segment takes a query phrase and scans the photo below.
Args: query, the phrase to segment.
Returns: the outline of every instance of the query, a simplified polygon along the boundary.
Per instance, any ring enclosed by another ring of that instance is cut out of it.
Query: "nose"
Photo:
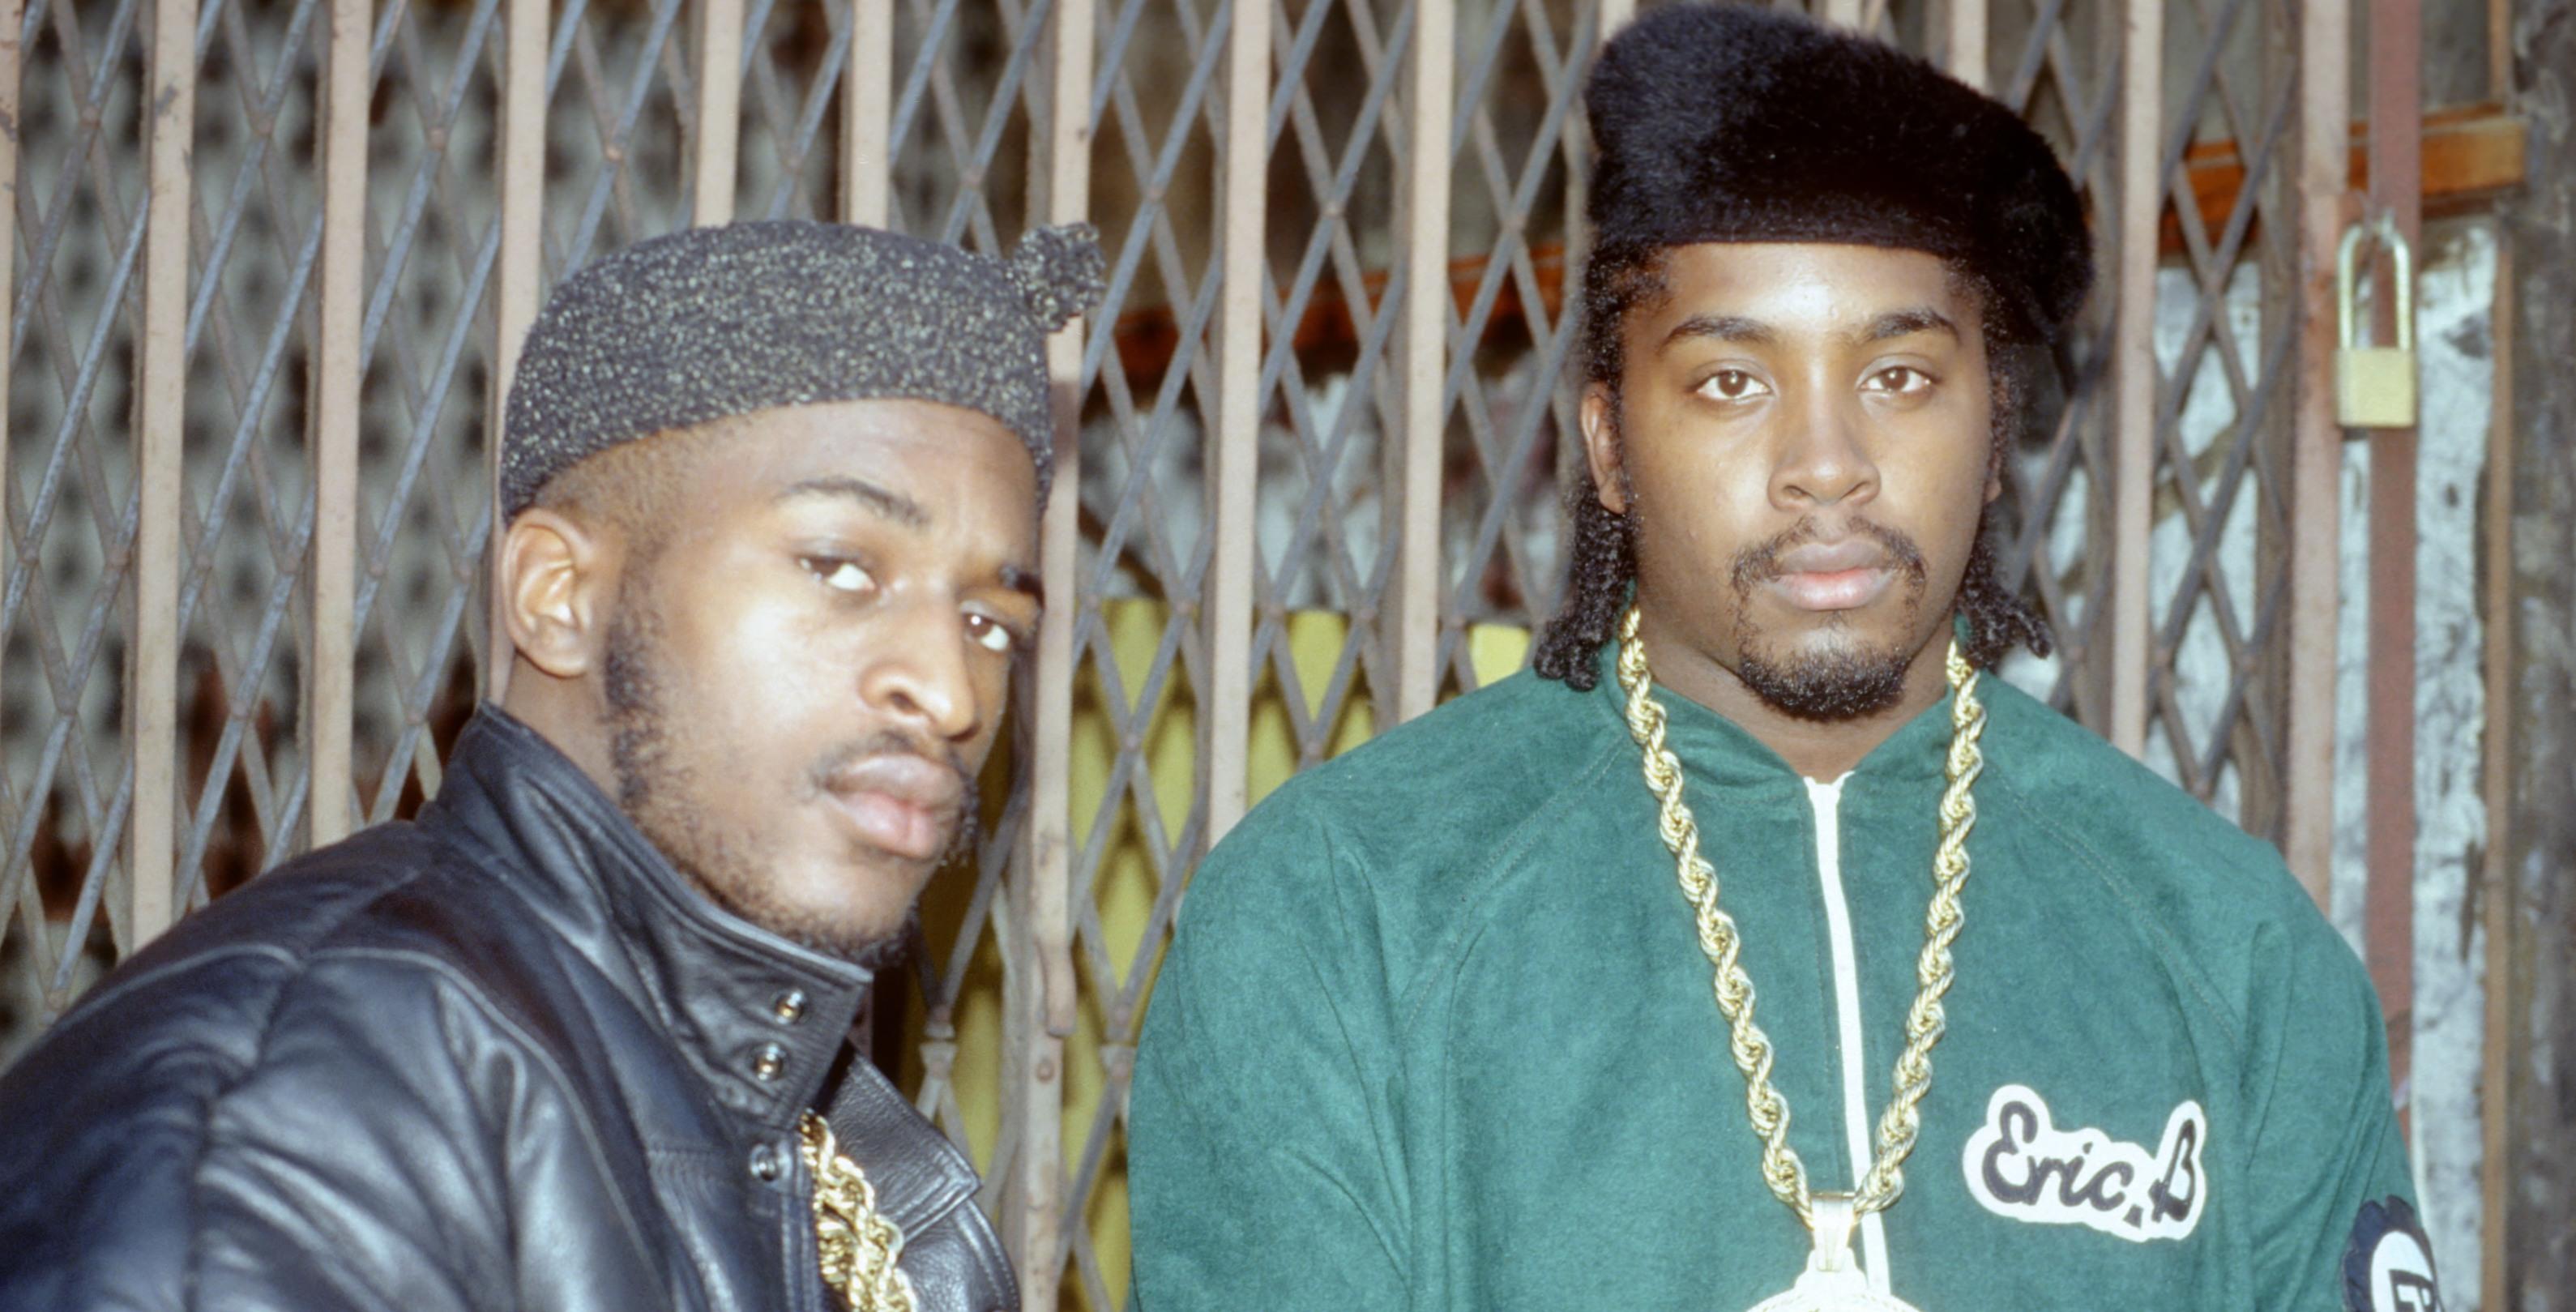
[[[1830,388],[1816,388],[1803,400],[1784,405],[1777,452],[1768,491],[1772,505],[1785,511],[1807,512],[1848,503],[1856,507],[1875,496],[1880,476],[1862,438],[1863,419],[1856,398],[1837,397]]]
[[[860,681],[860,696],[873,709],[947,742],[971,740],[982,728],[983,712],[965,648],[967,638],[963,619],[954,606],[925,602],[888,615],[877,635],[878,645],[866,657]]]

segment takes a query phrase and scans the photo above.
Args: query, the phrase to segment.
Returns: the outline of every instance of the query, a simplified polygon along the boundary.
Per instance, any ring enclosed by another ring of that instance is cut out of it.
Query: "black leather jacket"
[[[745,924],[697,895],[589,779],[528,727],[487,706],[460,736],[437,797],[416,823],[378,826],[282,868],[189,918],[107,978],[0,1079],[0,1309],[400,1309],[404,1311],[837,1309],[820,1281],[796,1120],[837,1079],[827,1115],[908,1240],[902,1262],[925,1312],[1016,1308],[1008,1262],[975,1202],[972,1167],[862,1059],[836,1070],[870,976]]]

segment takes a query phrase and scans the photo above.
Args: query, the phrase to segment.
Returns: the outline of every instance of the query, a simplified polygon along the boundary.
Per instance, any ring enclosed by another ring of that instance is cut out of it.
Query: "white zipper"
[[[1839,799],[1848,773],[1827,784],[1804,780],[1815,818],[1817,866],[1825,907],[1834,982],[1844,1113],[1851,1186],[1856,1189],[1868,1172],[1872,1159],[1871,1127],[1866,1104],[1866,1065],[1859,986],[1849,912],[1840,872]],[[1860,1217],[1861,1261],[1873,1292],[1885,1296],[1891,1294],[1883,1219],[1875,1210]]]

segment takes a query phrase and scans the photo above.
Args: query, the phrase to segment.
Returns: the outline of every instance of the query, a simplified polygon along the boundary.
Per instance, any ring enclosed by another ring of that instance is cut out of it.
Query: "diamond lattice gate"
[[[878,1018],[879,1055],[983,1168],[1033,1306],[1113,1307],[1125,1292],[1124,1108],[1136,1032],[1191,869],[1213,840],[1282,777],[1517,666],[1560,581],[1559,482],[1575,452],[1568,372],[1586,167],[1578,88],[1589,52],[1634,9],[1613,0],[877,0],[293,0],[0,0],[0,181],[4,181],[6,594],[0,621],[0,1061],[169,919],[347,828],[402,816],[438,787],[441,752],[495,674],[480,582],[492,521],[487,449],[499,383],[545,287],[595,254],[690,223],[733,217],[853,218],[1001,252],[1033,221],[1095,222],[1111,261],[1106,304],[1053,348],[1065,469],[1044,528],[1051,613],[992,787],[981,855],[930,894],[928,948]],[[2059,653],[2006,672],[2262,834],[2322,890],[2331,716],[2336,434],[2317,402],[2319,300],[2344,191],[2343,7],[2285,1],[1825,0],[1822,15],[1927,52],[2022,110],[2062,151],[2095,222],[2103,280],[2011,464],[2002,557],[2057,630]]]

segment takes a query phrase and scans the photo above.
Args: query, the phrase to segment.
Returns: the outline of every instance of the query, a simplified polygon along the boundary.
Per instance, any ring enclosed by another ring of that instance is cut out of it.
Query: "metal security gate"
[[[1135,1033],[1193,862],[1280,777],[1516,666],[1559,581],[1559,476],[1579,454],[1566,375],[1586,164],[1578,93],[1589,52],[1634,9],[1622,0],[382,0],[0,0],[0,281],[6,597],[0,616],[0,1044],[22,1043],[104,968],[213,895],[349,828],[402,816],[438,787],[440,751],[506,662],[489,662],[481,576],[492,525],[488,444],[502,380],[546,286],[594,255],[673,228],[734,217],[850,218],[999,252],[1034,222],[1094,221],[1111,258],[1108,302],[1051,347],[1065,469],[1043,527],[1050,610],[985,851],[932,892],[930,948],[908,985],[904,1085],[983,1165],[1031,1307],[1114,1307],[1125,1287],[1124,1107]],[[2282,847],[2322,900],[2329,852],[2341,443],[2324,386],[2334,247],[2347,221],[2350,4],[2278,0],[1822,0],[1821,16],[1923,51],[2017,107],[2060,149],[2094,218],[2102,282],[2010,469],[2007,571],[2056,626],[2061,653],[2005,672]]]

